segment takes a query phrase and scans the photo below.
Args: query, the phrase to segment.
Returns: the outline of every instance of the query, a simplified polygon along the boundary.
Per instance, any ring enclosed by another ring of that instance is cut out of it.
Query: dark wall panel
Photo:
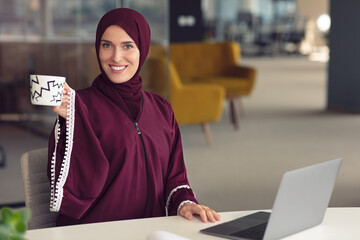
[[[330,45],[330,56],[328,76],[328,109],[355,112],[360,112],[360,30],[359,26],[360,18],[359,12],[360,6],[360,1],[346,0],[331,0],[330,10],[331,20]]]
[[[202,21],[201,0],[170,0],[169,9],[170,7],[170,42],[179,42],[198,41],[202,41],[204,34],[204,30]]]

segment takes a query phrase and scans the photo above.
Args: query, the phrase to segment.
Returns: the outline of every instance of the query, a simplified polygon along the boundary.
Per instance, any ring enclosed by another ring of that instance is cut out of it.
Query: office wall
[[[324,13],[328,13],[329,7],[329,0],[315,0],[317,1],[309,0],[296,0],[296,3],[298,11],[305,17],[308,19],[314,18],[314,19],[318,17],[320,14]]]

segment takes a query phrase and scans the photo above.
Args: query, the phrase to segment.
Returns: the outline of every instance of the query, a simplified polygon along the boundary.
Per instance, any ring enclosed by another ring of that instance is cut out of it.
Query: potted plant
[[[27,228],[27,224],[30,219],[31,215],[31,213],[29,209],[25,208],[15,211],[8,207],[4,207],[1,209],[0,216],[0,240],[22,240],[26,239],[24,238]]]

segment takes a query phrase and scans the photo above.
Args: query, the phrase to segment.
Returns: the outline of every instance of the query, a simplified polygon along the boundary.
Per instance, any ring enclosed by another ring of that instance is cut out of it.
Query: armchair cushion
[[[253,67],[245,66],[240,64],[240,44],[233,42],[225,42],[211,43],[196,42],[192,43],[174,43],[170,45],[170,58],[177,70],[180,76],[180,79],[185,83],[190,83],[194,82],[199,83],[209,83],[221,85],[226,88],[226,95],[231,96],[245,96],[250,94],[253,88],[255,80],[256,71]]]
[[[225,96],[225,91],[222,87],[218,85],[204,84],[195,84],[184,84],[180,91],[173,89],[171,96],[171,101],[178,123],[181,124],[201,123],[210,122],[218,122],[222,114],[223,103]]]

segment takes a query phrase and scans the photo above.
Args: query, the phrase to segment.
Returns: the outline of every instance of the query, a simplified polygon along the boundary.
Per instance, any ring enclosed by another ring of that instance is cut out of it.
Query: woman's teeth
[[[116,66],[111,66],[112,69],[118,71],[122,70],[126,67],[124,66],[120,66],[122,67]]]

